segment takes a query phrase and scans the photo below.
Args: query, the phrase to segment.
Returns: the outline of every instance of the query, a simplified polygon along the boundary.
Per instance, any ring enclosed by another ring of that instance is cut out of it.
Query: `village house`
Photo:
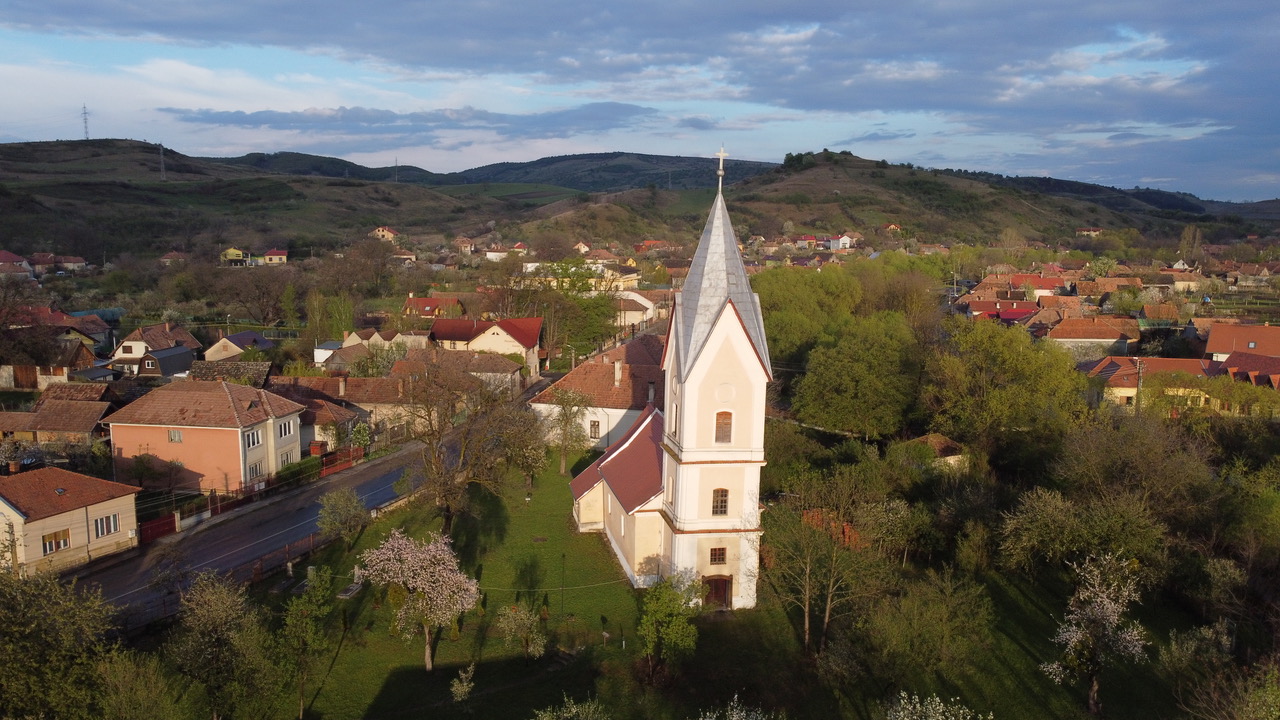
[[[584,435],[590,439],[594,448],[603,450],[615,442],[632,427],[650,404],[661,406],[664,396],[665,378],[661,365],[664,344],[661,337],[654,335],[641,335],[631,341],[602,353],[579,365],[553,385],[530,400],[530,406],[539,416],[549,420],[554,418],[559,410],[554,395],[559,391],[573,391],[587,399],[582,420]]]
[[[406,316],[426,318],[451,317],[459,317],[462,313],[462,306],[456,297],[415,297],[414,293],[410,292],[402,307],[402,314]]]
[[[409,349],[403,359],[396,362],[391,369],[390,377],[412,377],[425,375],[433,368],[445,368],[451,372],[465,373],[483,382],[494,391],[513,397],[523,389],[522,373],[523,365],[505,356],[487,352],[447,350],[435,346],[424,349]]]
[[[237,361],[244,352],[251,349],[266,351],[275,347],[275,343],[254,330],[245,330],[222,337],[205,351],[204,359],[208,361]]]
[[[1209,327],[1204,356],[1215,361],[1225,361],[1230,354],[1237,352],[1246,352],[1251,354],[1275,357],[1280,357],[1280,326],[1260,325],[1242,325],[1215,323]]]
[[[401,234],[397,231],[387,226],[380,226],[368,233],[368,237],[381,241],[392,242],[397,242]]]
[[[170,251],[159,258],[158,262],[165,267],[170,267],[176,264],[182,264],[188,261],[189,255],[186,253],[178,251]]]
[[[1051,329],[1046,336],[1049,340],[1057,343],[1072,353],[1074,357],[1082,360],[1110,356],[1132,356],[1142,338],[1138,320],[1120,316],[1093,316],[1081,318],[1066,318]]]
[[[192,357],[204,346],[184,328],[168,323],[162,323],[138,328],[124,337],[113,351],[110,363],[112,368],[127,375],[138,375],[143,368],[143,358],[150,353],[179,346],[183,346],[191,351]]]
[[[288,253],[286,250],[272,249],[265,252],[261,257],[261,264],[268,266],[277,266],[287,264],[288,258]]]
[[[12,538],[15,542],[0,565],[12,564],[19,575],[26,576],[42,572],[58,572],[84,564],[92,560],[133,548],[137,546],[135,495],[140,488],[51,467],[44,467],[0,478],[0,534]]]
[[[702,601],[710,607],[747,608],[755,606],[760,544],[759,473],[764,461],[765,388],[772,375],[759,300],[751,290],[723,196],[717,193],[683,290],[678,293],[661,368],[665,377],[663,411],[650,404],[637,420],[603,455],[571,481],[574,519],[580,531],[602,531],[633,586],[647,586],[663,577],[682,576],[701,581],[708,591]]]
[[[252,260],[251,254],[247,251],[232,247],[225,250],[220,253],[220,260],[224,265],[233,266],[246,266],[251,264]]]
[[[1136,407],[1138,391],[1143,377],[1149,378],[1154,375],[1180,373],[1190,377],[1206,378],[1219,374],[1216,363],[1200,359],[1185,359],[1119,356],[1108,356],[1098,361],[1087,373],[1088,377],[1098,379],[1101,383],[1100,390],[1091,392],[1091,402],[1096,405],[1103,400],[1131,409]],[[1197,406],[1204,404],[1204,394],[1191,391],[1185,391],[1188,396],[1188,403]]]
[[[303,406],[270,392],[234,383],[203,381],[189,381],[167,384],[141,397],[103,420],[109,426],[117,477],[135,477],[155,487],[225,493],[252,491],[282,467],[301,459],[300,418]],[[153,472],[161,469],[157,465],[170,464],[166,471],[147,473],[133,467],[141,456],[146,456]]]
[[[41,390],[53,383],[65,382],[75,373],[92,367],[97,359],[85,344],[83,335],[74,330],[27,327],[0,331],[10,342],[31,347],[43,346],[48,348],[48,354],[34,359],[46,363],[38,365],[25,363],[0,365],[0,389]]]
[[[432,324],[431,337],[438,346],[445,349],[495,353],[501,355],[519,355],[527,369],[528,378],[539,378],[540,337],[542,326],[542,317],[531,318],[509,318],[494,322],[462,319],[438,319]]]

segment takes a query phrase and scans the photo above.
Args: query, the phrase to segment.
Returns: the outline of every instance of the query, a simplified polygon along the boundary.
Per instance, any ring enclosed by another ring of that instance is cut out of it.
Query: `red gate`
[[[177,520],[175,514],[167,514],[162,517],[140,523],[138,526],[139,544],[146,544],[154,541],[159,538],[177,532]]]

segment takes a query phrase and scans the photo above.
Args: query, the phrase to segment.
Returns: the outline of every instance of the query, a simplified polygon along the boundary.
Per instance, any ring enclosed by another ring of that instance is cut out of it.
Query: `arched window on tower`
[[[728,490],[723,488],[713,489],[712,508],[712,516],[723,516],[728,514]]]
[[[732,413],[728,411],[721,411],[716,413],[715,420],[715,443],[732,443],[732,428],[733,422],[732,417]]]

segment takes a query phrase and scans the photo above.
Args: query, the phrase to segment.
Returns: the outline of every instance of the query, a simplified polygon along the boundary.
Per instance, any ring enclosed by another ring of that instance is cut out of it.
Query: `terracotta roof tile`
[[[38,401],[33,405],[33,410],[38,410],[43,403],[53,400],[67,400],[93,402],[109,402],[113,400],[115,395],[108,385],[103,383],[67,382],[50,383],[42,392]]]
[[[37,411],[31,425],[31,429],[36,431],[90,433],[96,429],[103,417],[110,409],[111,403],[57,399],[45,401]]]
[[[51,467],[45,467],[5,477],[0,477],[0,498],[21,513],[27,521],[40,520],[138,492],[140,488]]]
[[[253,426],[270,418],[279,418],[303,411],[302,405],[270,392],[242,385],[218,381],[189,380],[185,382],[170,383],[145,395],[104,420],[108,424],[125,424],[197,427],[242,428]]]
[[[1234,325],[1215,323],[1210,328],[1205,352],[1212,354],[1220,354],[1240,351],[1259,355],[1280,356],[1280,326],[1258,325]]]
[[[1220,373],[1218,364],[1207,360],[1164,358],[1140,358],[1120,356],[1109,356],[1101,360],[1087,373],[1089,377],[1098,377],[1103,379],[1108,387],[1123,388],[1136,388],[1138,379],[1138,361],[1142,362],[1142,375],[1147,375],[1179,372],[1202,377],[1210,377]]]
[[[600,482],[605,482],[625,512],[630,514],[646,502],[662,492],[662,440],[664,427],[663,416],[656,408],[650,407],[618,442],[609,447],[602,456],[571,481],[570,488],[575,498],[579,498]]]
[[[1057,340],[1138,340],[1140,336],[1139,322],[1135,319],[1117,316],[1097,316],[1084,318],[1066,318],[1047,333],[1049,338]]]

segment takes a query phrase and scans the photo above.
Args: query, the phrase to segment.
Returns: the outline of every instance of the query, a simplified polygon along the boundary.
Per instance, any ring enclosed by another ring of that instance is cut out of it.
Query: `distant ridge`
[[[709,158],[653,155],[621,152],[583,154],[549,157],[527,162],[508,162],[492,164],[455,173],[435,173],[413,166],[369,168],[340,159],[289,152],[255,153],[233,158],[199,158],[207,162],[253,168],[265,172],[373,181],[393,181],[433,185],[451,185],[485,183],[525,183],[550,185],[588,192],[612,192],[645,187],[651,184],[662,189],[703,189],[715,186],[715,160]],[[776,163],[728,160],[726,166],[729,178],[735,181],[765,173],[777,167]]]

